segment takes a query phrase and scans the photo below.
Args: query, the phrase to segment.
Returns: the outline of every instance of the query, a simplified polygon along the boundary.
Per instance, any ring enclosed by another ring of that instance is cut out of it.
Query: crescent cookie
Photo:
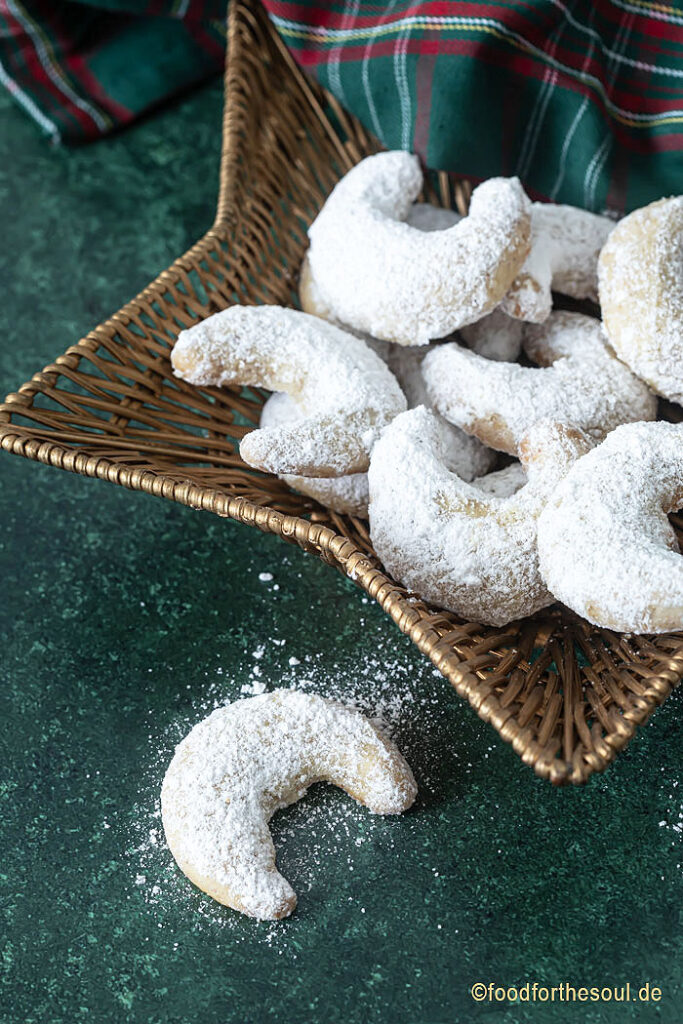
[[[531,250],[525,263],[502,302],[502,308],[508,315],[525,321],[542,322],[548,317],[552,309],[552,290],[577,299],[598,300],[598,258],[601,250],[614,226],[614,220],[571,206],[548,203],[533,203],[531,217]]]
[[[482,465],[489,467],[492,463],[493,452],[477,443],[486,457],[481,460],[470,457],[466,450],[454,443],[453,435],[457,428],[453,428],[437,414],[441,433],[445,465],[448,469],[487,493],[503,497],[514,493],[527,481],[522,465],[514,463],[498,471],[480,474],[475,471]],[[281,474],[281,478],[289,487],[317,501],[322,505],[338,513],[367,518],[369,501],[368,475],[364,473],[332,478],[318,478]],[[289,396],[283,393],[275,393],[265,402],[261,416],[261,426],[269,426],[283,422],[290,422],[298,416],[295,404]],[[458,431],[462,438],[468,437]]]
[[[549,419],[587,432],[599,441],[612,429],[624,422],[655,419],[656,398],[645,384],[617,359],[605,343],[599,321],[581,314],[557,311],[541,325],[527,325],[524,335],[524,351],[539,367],[529,367],[488,360],[453,343],[438,346],[425,357],[422,370],[429,396],[435,408],[447,419],[493,448],[515,454],[521,439],[536,420]]]
[[[683,196],[655,202],[628,215],[617,225],[603,249],[599,262],[599,291],[604,325],[609,341],[620,358],[658,393],[673,401],[683,404],[683,221]]]
[[[480,319],[500,302],[526,258],[530,243],[530,204],[517,178],[491,178],[473,192],[469,215],[447,230],[422,231],[404,222],[422,187],[423,178],[417,157],[399,150],[367,157],[346,174],[335,187],[309,230],[310,246],[307,259],[318,294],[335,319],[378,338],[406,345],[419,344],[447,335],[463,325]]]
[[[364,338],[368,343],[372,337],[372,343],[378,346],[378,354],[382,355],[382,346],[388,354],[390,343],[376,339],[364,332],[358,331],[337,319],[328,303],[324,299],[317,285],[310,266],[309,253],[307,252],[302,262],[299,277],[299,299],[303,311],[320,317]],[[427,203],[415,203],[410,206],[404,222],[417,230],[426,232],[441,231],[452,227],[462,220],[462,215],[452,209]]]
[[[339,513],[367,518],[369,496],[366,472],[331,478],[319,478],[281,473],[281,478],[293,489],[316,500],[326,507]],[[439,424],[443,440],[444,458],[448,469],[469,481],[482,476],[492,467],[496,457],[494,452],[439,416]],[[419,366],[425,354],[426,347],[407,348],[387,345],[388,350],[386,361],[400,384],[410,407],[429,403]],[[289,424],[300,420],[303,414],[291,397],[284,393],[275,393],[265,403],[261,413],[260,426],[265,428]]]
[[[281,478],[289,487],[317,501],[324,506],[338,513],[363,517],[367,517],[368,494],[367,473],[357,473],[338,477],[320,478],[289,474],[280,474]],[[261,412],[260,427],[266,428],[289,424],[300,421],[303,415],[294,400],[286,393],[278,392],[271,395],[265,402]]]
[[[538,538],[541,572],[554,595],[571,609],[598,626],[625,632],[656,633],[683,630],[683,559],[667,514],[683,506],[683,425],[665,422],[628,424],[616,428],[603,443],[575,463],[548,503],[539,520]]]
[[[432,604],[453,611],[465,619],[499,626],[549,605],[553,600],[540,575],[536,545],[536,522],[548,498],[575,459],[589,448],[589,441],[578,432],[545,421],[534,424],[520,443],[520,457],[529,481],[510,497],[483,494],[481,490],[448,472],[444,464],[438,422],[434,415],[422,406],[398,416],[386,430],[373,451],[369,475],[370,501],[370,536],[377,554],[394,578]]]
[[[162,819],[168,845],[181,870],[198,887],[219,902],[258,919],[280,919],[292,913],[298,900],[291,886],[276,870],[276,854],[267,823],[276,811],[298,801],[312,784],[323,780],[340,787],[370,810],[379,814],[398,814],[411,806],[418,791],[411,770],[397,748],[359,711],[318,696],[282,689],[221,707],[193,728],[177,748],[164,778],[161,796]]]
[[[522,340],[522,323],[508,316],[498,307],[489,314],[469,325],[462,327],[461,334],[468,347],[488,358],[503,360],[514,360],[520,355]],[[352,329],[335,318],[329,305],[321,295],[311,271],[308,253],[302,263],[299,280],[299,298],[304,311],[323,318],[364,339],[387,362],[392,349],[391,343],[377,339],[366,333]],[[451,227],[463,219],[459,213],[448,208],[440,207],[427,203],[416,203],[411,206],[405,223],[418,230],[428,232],[441,231]],[[400,346],[409,350],[411,346]]]
[[[250,307],[235,305],[180,333],[171,356],[174,372],[191,383],[204,386],[245,385],[286,392],[294,398],[305,416],[293,425],[254,430],[242,439],[239,452],[246,463],[265,472],[301,474],[311,476],[338,476],[367,470],[372,445],[386,424],[407,406],[398,383],[381,359],[361,340],[320,319],[295,310],[274,306]]]

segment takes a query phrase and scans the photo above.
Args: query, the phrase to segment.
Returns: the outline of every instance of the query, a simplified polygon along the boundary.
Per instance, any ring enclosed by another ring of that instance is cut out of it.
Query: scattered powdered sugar
[[[631,213],[617,225],[601,253],[599,265],[600,298],[604,323],[608,337],[618,355],[659,393],[673,401],[683,404],[683,361],[681,357],[681,327],[683,320],[683,196],[659,201]]]
[[[246,696],[253,696],[262,694],[267,690],[266,683],[262,680],[255,679],[245,684],[241,688],[241,693]]]
[[[579,614],[598,625],[617,630],[649,633],[683,630],[683,561],[667,513],[683,505],[683,425],[658,422],[622,425],[610,434],[604,442],[576,463],[551,498],[539,521],[538,540],[540,563],[543,576],[554,595]]]
[[[539,571],[536,538],[537,519],[551,493],[575,459],[587,449],[587,440],[557,425],[542,420],[530,428],[521,451],[529,481],[509,497],[496,497],[448,472],[444,464],[438,420],[423,407],[402,414],[390,424],[373,451],[369,476],[370,498],[370,533],[376,553],[392,576],[431,603],[453,611],[471,621],[501,625],[529,614],[553,602]]]
[[[597,302],[598,294],[597,266],[600,252],[614,226],[614,220],[571,206],[548,203],[533,203],[531,209],[531,252],[504,299],[502,305],[503,311],[524,321],[543,322],[552,311],[552,290],[580,299],[590,299]]]
[[[181,869],[206,892],[227,905],[260,919],[278,919],[290,914],[296,904],[295,892],[275,867],[275,852],[267,823],[276,811],[300,799],[311,784],[324,780],[340,786],[376,814],[395,814],[407,809],[415,799],[416,788],[412,772],[394,745],[361,713],[336,701],[295,690],[281,689],[219,708],[195,726],[178,747],[165,776],[161,796],[162,818],[168,843]]]
[[[443,709],[450,690],[440,673],[421,658],[408,638],[373,626],[372,644],[356,657],[298,648],[290,655],[286,641],[275,633],[263,639],[265,670],[268,686],[291,686],[307,693],[317,693],[359,708],[389,736],[399,737],[400,749],[418,773],[421,801],[429,801],[442,792],[445,777],[469,775],[477,770],[460,747],[459,717],[450,722]],[[170,761],[172,750],[196,723],[215,709],[239,698],[243,680],[254,664],[253,651],[245,651],[245,662],[230,679],[218,663],[214,678],[183,714],[176,714],[161,735],[156,712],[150,719],[151,757],[141,767],[140,804],[132,809],[133,832],[128,850],[130,881],[136,880],[130,898],[144,899],[154,928],[163,928],[167,912],[187,911],[187,932],[229,930],[231,943],[258,941],[291,958],[296,958],[296,946],[290,945],[288,928],[281,923],[250,923],[188,884],[176,867],[164,839],[158,796],[151,807],[151,797],[159,792],[161,779]],[[366,860],[365,848],[380,839],[384,850],[394,848],[395,836],[415,827],[410,814],[406,819],[375,816],[333,787],[316,787],[317,791],[272,820],[275,845],[299,894],[316,889],[324,899],[326,862],[340,858],[351,874]],[[364,886],[344,896],[360,913]],[[483,736],[486,727],[475,718],[468,726]],[[366,631],[374,621],[361,615],[360,626]],[[369,597],[360,594],[361,605],[368,605]]]
[[[425,357],[422,370],[430,399],[443,416],[492,447],[515,454],[522,438],[535,421],[546,418],[588,432],[598,440],[615,427],[624,422],[655,419],[656,400],[650,389],[616,358],[605,342],[600,321],[582,314],[556,311],[541,325],[529,325],[525,328],[524,347],[530,358],[543,365],[531,367],[488,360],[454,343],[438,346]]]
[[[669,780],[666,785],[671,787],[673,791],[667,794],[668,810],[667,817],[658,822],[658,828],[663,828],[673,833],[672,837],[680,844],[683,839],[683,803],[681,803],[681,793],[677,791],[679,784],[678,780]],[[680,870],[683,866],[680,862],[675,866]],[[663,766],[660,771],[665,772],[665,768]]]
[[[517,179],[492,178],[473,192],[469,215],[447,230],[423,231],[405,222],[423,183],[417,157],[399,150],[368,157],[353,168],[335,187],[309,230],[308,266],[321,300],[335,318],[373,336],[406,345],[421,344],[446,336],[457,328],[480,319],[500,302],[528,253],[530,236],[530,204]]]
[[[267,472],[325,476],[337,476],[367,469],[371,446],[385,424],[405,408],[405,400],[397,382],[380,358],[360,339],[323,320],[299,311],[276,306],[250,307],[235,305],[180,333],[171,355],[175,373],[191,383],[209,387],[236,384],[262,387],[291,394],[306,416],[290,426],[251,431],[241,441],[240,453],[246,463]]]

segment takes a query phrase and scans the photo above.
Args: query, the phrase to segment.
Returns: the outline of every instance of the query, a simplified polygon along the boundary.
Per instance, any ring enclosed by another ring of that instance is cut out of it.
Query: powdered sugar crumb
[[[159,733],[156,716],[150,720],[152,755],[142,769],[139,806],[133,808],[132,820],[137,823],[127,851],[132,896],[145,902],[153,927],[180,908],[187,918],[188,934],[217,929],[230,934],[229,943],[257,942],[294,961],[298,948],[289,940],[310,905],[304,894],[312,893],[317,904],[328,899],[325,865],[338,858],[351,877],[364,871],[377,841],[385,852],[402,848],[421,827],[419,807],[406,816],[385,819],[371,814],[332,786],[317,787],[306,799],[274,817],[271,826],[279,856],[300,897],[300,912],[291,922],[257,923],[222,907],[189,884],[175,867],[160,826],[158,798],[150,810],[150,794],[157,794],[174,745],[201,719],[214,709],[239,698],[244,682],[251,682],[253,644],[246,649],[242,662],[230,676],[220,663],[221,651],[217,649],[214,682],[205,682],[201,698],[195,698]],[[284,686],[332,697],[359,708],[391,736],[415,771],[420,790],[419,803],[432,802],[436,793],[443,794],[444,779],[461,779],[477,770],[462,757],[459,720],[444,716],[444,700],[449,700],[450,688],[438,671],[421,659],[408,639],[382,629],[374,630],[374,619],[365,620],[366,594],[355,595],[362,609],[358,624],[363,633],[371,631],[372,641],[355,660],[339,653],[302,649],[291,655],[291,647],[276,629],[262,637],[264,675],[268,689]],[[368,889],[361,883],[342,897],[359,913]],[[468,717],[467,731],[483,734],[486,726]],[[145,884],[133,885],[135,875],[145,875]]]

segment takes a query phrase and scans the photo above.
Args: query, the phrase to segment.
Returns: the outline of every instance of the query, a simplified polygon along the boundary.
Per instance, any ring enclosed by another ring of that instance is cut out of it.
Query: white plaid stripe
[[[557,177],[549,196],[552,201],[556,199],[563,183],[566,171],[566,162],[570,147],[579,124],[589,104],[587,94],[583,99],[566,135],[560,155]],[[587,68],[591,60],[595,47],[593,35],[590,36],[590,44],[583,63],[583,71]],[[595,8],[593,7],[589,15],[591,24],[594,20]]]
[[[613,142],[613,137],[609,127],[602,142],[588,166],[584,180],[584,204],[589,209],[593,209],[595,202],[595,195],[600,176],[611,151]],[[631,12],[625,12],[620,22],[615,42],[615,48],[618,52],[624,49],[628,42],[635,18]],[[608,66],[607,89],[612,89],[618,72],[618,62],[611,59]]]
[[[645,125],[654,122],[664,122],[668,119],[679,119],[683,114],[683,107],[661,113],[646,114],[618,106],[608,95],[600,79],[584,71],[567,66],[521,35],[495,19],[448,16],[428,16],[420,17],[412,16],[383,27],[384,31],[393,31],[406,24],[422,26],[427,23],[436,27],[460,26],[473,28],[490,29],[516,43],[525,51],[550,65],[570,78],[592,87],[599,95],[610,114]],[[316,36],[322,39],[352,38],[362,36],[363,32],[357,29],[343,30],[311,26],[272,15],[273,22],[286,33],[305,36]],[[666,76],[680,77],[683,73],[680,69],[637,61],[639,69]],[[605,53],[614,60],[629,66],[636,63],[613,50],[605,49]]]
[[[411,95],[407,72],[407,53],[411,32],[407,27],[399,38],[395,58],[398,85],[401,104],[401,148],[407,150],[412,148],[412,137],[413,131]]]
[[[100,131],[104,131],[108,128],[109,124],[99,111],[75,92],[62,73],[60,68],[54,60],[51,44],[43,38],[39,27],[31,18],[23,6],[17,4],[12,0],[6,0],[7,8],[22,26],[27,35],[32,41],[37,55],[44,70],[48,77],[69,102],[92,118]]]
[[[517,172],[523,181],[526,178],[535,150],[541,125],[557,80],[557,71],[546,66],[544,73],[544,79],[542,87],[537,95],[532,113],[527,126],[517,167]],[[559,22],[549,41],[548,56],[554,56],[558,44],[566,22]]]
[[[667,23],[681,25],[683,24],[683,14],[680,14],[673,10],[666,10],[661,3],[638,3],[640,4],[629,3],[624,0],[611,0],[612,5],[617,8],[637,15],[663,21]]]
[[[61,137],[60,132],[56,124],[43,114],[33,101],[9,75],[0,62],[0,82],[24,109],[51,138],[53,142],[58,143]]]
[[[341,78],[341,56],[344,48],[340,45],[331,51],[328,67],[328,78],[331,89],[342,103],[346,103],[346,98]],[[352,25],[355,17],[357,16],[361,0],[353,0],[350,4],[345,3],[341,18],[341,27],[340,31],[344,31],[346,27]]]
[[[369,70],[369,66],[372,48],[381,30],[382,26],[378,25],[375,32],[371,37],[366,46],[362,64],[361,78],[368,105],[371,120],[374,133],[380,138],[382,130],[370,85]],[[388,20],[391,13],[396,4],[397,0],[391,0],[385,12],[385,16]]]

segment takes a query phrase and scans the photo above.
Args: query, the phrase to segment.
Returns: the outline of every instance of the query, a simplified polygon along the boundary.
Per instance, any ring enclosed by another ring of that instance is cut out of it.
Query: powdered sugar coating
[[[503,498],[511,496],[521,489],[527,483],[527,475],[521,463],[516,461],[501,469],[477,478],[472,481],[473,486],[492,496]]]
[[[659,393],[673,401],[683,404],[683,196],[655,202],[628,215],[616,227],[602,251],[599,263],[599,288],[603,319],[608,338],[619,356]]]
[[[318,287],[311,269],[308,252],[302,263],[299,276],[299,295],[301,306],[304,311],[322,318],[366,340],[384,360],[391,348],[391,343],[374,338],[365,332],[359,331],[338,319]],[[447,230],[463,219],[461,214],[449,208],[419,202],[411,204],[404,222],[419,231],[429,232]]]
[[[389,342],[376,339],[366,332],[357,329],[340,321],[334,314],[328,303],[321,294],[311,270],[308,252],[302,262],[299,274],[298,292],[302,310],[306,313],[320,318],[339,327],[345,331],[365,341],[382,359],[391,347]]]
[[[219,902],[259,919],[278,919],[290,915],[296,904],[296,894],[276,869],[274,845],[267,825],[274,812],[300,799],[312,783],[326,781],[339,786],[376,814],[399,814],[411,805],[418,791],[411,770],[394,744],[357,710],[321,697],[294,690],[278,690],[220,708],[194,727],[178,747],[164,778],[161,798],[163,823],[167,841],[180,868],[196,885]]]
[[[521,322],[508,316],[499,306],[481,320],[461,328],[460,335],[468,348],[489,360],[513,362],[518,358],[522,348],[523,326]]]
[[[344,514],[366,517],[369,497],[366,472],[337,477],[319,478],[281,473],[281,477],[288,486],[301,493],[312,498],[331,510]],[[260,418],[260,427],[265,428],[299,421],[303,415],[292,398],[284,393],[274,393],[265,401]]]
[[[502,302],[502,308],[508,315],[522,320],[540,323],[546,319],[552,310],[552,290],[580,299],[598,300],[597,266],[600,252],[614,226],[614,220],[571,206],[548,203],[533,203],[531,209],[531,250],[522,268]]]
[[[605,441],[575,464],[550,499],[539,520],[538,539],[541,571],[554,596],[595,624],[615,630],[654,633],[683,630],[683,561],[673,529],[666,514],[683,506],[683,425],[664,422],[624,424],[609,434]]]
[[[319,296],[335,318],[373,336],[406,345],[419,344],[447,335],[462,325],[473,322],[492,310],[502,298],[529,252],[530,224],[529,203],[517,179],[492,178],[474,190],[469,215],[447,230],[421,231],[404,222],[423,184],[418,158],[402,151],[375,154],[360,162],[336,185],[310,229],[309,265]]]
[[[325,321],[301,312],[276,306],[246,307],[235,305],[180,333],[172,354],[173,372],[194,384],[213,387],[233,384],[260,386],[292,395],[305,417],[294,424],[252,431],[241,441],[240,454],[247,464],[268,472],[321,476],[338,476],[366,470],[372,446],[385,424],[407,407],[401,389],[386,365],[363,341]]]
[[[522,326],[520,322],[508,316],[498,307],[481,319],[461,329],[462,338],[471,349],[491,359],[512,360],[517,358],[521,350]],[[398,347],[386,341],[379,340],[364,332],[355,330],[337,319],[318,288],[311,270],[308,253],[302,263],[299,280],[299,297],[303,310],[327,320],[364,339],[385,361],[389,362],[390,354]],[[427,203],[416,203],[411,206],[406,219],[408,225],[418,230],[426,232],[443,231],[460,222],[463,217],[455,211]],[[416,345],[423,350],[426,346]],[[411,346],[401,346],[409,350]]]
[[[448,469],[468,481],[487,473],[495,462],[495,453],[478,440],[447,421],[437,413],[441,433],[444,459]],[[399,382],[407,400],[408,409],[423,405],[431,408],[432,404],[428,395],[422,372],[422,364],[427,354],[432,350],[433,346],[408,347],[393,345],[386,357],[389,367]]]
[[[467,346],[487,358],[512,361],[518,357],[521,351],[522,339],[522,326],[519,320],[510,317],[498,306],[490,313],[478,320],[461,328],[460,333]],[[463,219],[461,214],[449,208],[439,207],[429,203],[415,203],[411,208],[406,219],[407,224],[422,231],[439,231],[447,229],[458,223]],[[420,401],[409,402],[410,407],[427,401],[424,394]]]
[[[367,518],[369,497],[367,473],[328,478],[317,478],[298,475],[281,474],[282,479],[292,488],[316,500],[336,512]],[[473,437],[469,436],[437,414],[443,445],[443,455],[447,468],[468,481],[486,474],[495,461],[495,453]],[[409,408],[422,404],[429,404],[420,369],[421,362],[430,347],[426,346],[408,348],[380,343],[386,350],[386,361],[403,389]],[[298,421],[303,417],[296,402],[284,393],[276,393],[267,400],[262,409],[260,427],[273,427]]]
[[[526,325],[524,339],[524,348],[529,357],[541,365],[535,368],[487,360],[453,343],[437,346],[423,361],[423,374],[432,403],[447,419],[490,446],[514,454],[522,437],[537,419],[550,419],[588,432],[600,441],[610,430],[624,422],[655,419],[657,401],[649,388],[618,360],[606,345],[599,321],[581,314],[556,311],[541,325]]]
[[[504,498],[483,494],[481,489],[448,472],[444,466],[438,422],[434,414],[421,407],[402,414],[391,423],[373,451],[369,475],[370,499],[370,532],[375,550],[388,571],[403,584],[432,604],[455,612],[465,619],[499,625],[530,614],[553,601],[539,573],[536,545],[536,522],[552,491],[574,461],[590,444],[580,433],[544,421],[534,424],[520,445],[520,455],[529,481],[511,496]]]

